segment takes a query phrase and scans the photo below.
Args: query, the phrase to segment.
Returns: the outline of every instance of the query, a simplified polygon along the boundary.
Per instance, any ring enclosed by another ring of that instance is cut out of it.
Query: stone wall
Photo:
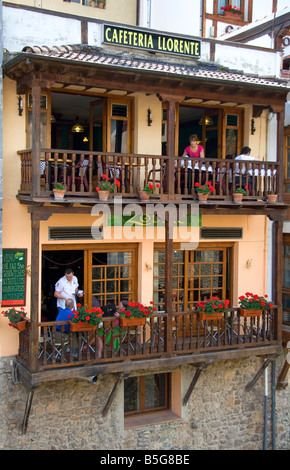
[[[258,381],[250,392],[245,392],[245,387],[253,378],[262,364],[263,358],[252,357],[248,359],[213,363],[203,371],[183,412],[182,419],[172,422],[124,430],[123,403],[123,388],[121,387],[106,417],[102,418],[102,411],[115,381],[114,375],[99,376],[96,385],[84,380],[69,380],[45,384],[35,391],[26,435],[20,434],[27,393],[22,385],[13,385],[11,378],[9,358],[2,359],[0,363],[0,450],[34,450],[70,450],[74,449],[103,450],[121,449],[126,450],[228,450],[232,449],[247,450],[252,449],[259,450],[263,449],[264,423],[264,374]],[[276,449],[290,449],[290,385],[284,390],[276,391]],[[185,365],[182,369],[182,396],[184,396],[195,372],[195,368]],[[272,447],[271,428],[271,400],[269,396],[268,425],[268,449]],[[282,355],[276,363],[277,376],[284,362]],[[269,371],[269,395],[271,390]]]

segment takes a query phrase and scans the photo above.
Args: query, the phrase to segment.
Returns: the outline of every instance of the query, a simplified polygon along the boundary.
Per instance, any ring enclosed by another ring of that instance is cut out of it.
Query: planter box
[[[224,11],[223,14],[223,16],[228,18],[235,19],[243,20],[243,14],[241,14],[233,12],[228,11]]]
[[[140,326],[145,325],[146,321],[146,317],[140,318],[131,318],[133,319],[124,318],[120,317],[120,325],[123,327],[127,327]]]
[[[205,320],[209,321],[214,320],[221,320],[222,316],[223,316],[223,312],[218,312],[211,314],[206,313],[201,311],[199,311],[199,314],[200,320],[205,321]]]
[[[80,325],[80,324],[75,323],[71,322],[69,322],[70,324],[70,331],[73,332],[90,331],[94,331],[97,329],[97,325],[89,325],[84,323]]]
[[[240,309],[240,315],[243,317],[249,317],[253,316],[256,317],[261,316],[262,312],[262,310],[253,310],[255,309],[248,310],[241,308]]]

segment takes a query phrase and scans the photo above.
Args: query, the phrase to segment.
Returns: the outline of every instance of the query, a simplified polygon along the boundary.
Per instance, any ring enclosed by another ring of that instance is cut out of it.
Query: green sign
[[[117,45],[136,48],[157,52],[176,54],[184,56],[197,58],[200,57],[200,50],[201,42],[198,40],[164,34],[154,33],[150,31],[145,31],[104,24],[103,29],[103,42],[112,45]]]
[[[25,306],[26,288],[26,265],[27,249],[3,249],[2,256],[2,297],[1,306]]]

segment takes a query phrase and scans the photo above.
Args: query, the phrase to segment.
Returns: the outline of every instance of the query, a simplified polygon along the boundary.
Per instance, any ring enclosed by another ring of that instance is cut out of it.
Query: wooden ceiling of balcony
[[[103,66],[101,60],[97,63],[79,59],[78,61],[67,60],[62,57],[43,56],[31,53],[21,53],[4,65],[4,73],[10,78],[17,81],[17,93],[23,94],[37,81],[43,89],[53,89],[71,91],[89,95],[106,93],[127,94],[138,92],[149,94],[158,94],[161,99],[199,103],[204,103],[212,101],[225,106],[242,106],[246,104],[251,104],[267,107],[276,112],[283,111],[289,88],[281,81],[269,78],[250,77],[239,73],[202,67],[192,67],[193,73],[185,73],[189,70],[179,67],[175,64],[171,73],[167,72],[165,66],[151,60],[147,69],[144,61],[144,70],[138,61],[138,68],[122,65],[124,61],[113,57]],[[151,63],[156,64],[155,70]]]

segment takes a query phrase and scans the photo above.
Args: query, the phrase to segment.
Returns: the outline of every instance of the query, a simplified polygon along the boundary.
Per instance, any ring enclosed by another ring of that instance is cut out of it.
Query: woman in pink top
[[[192,134],[189,138],[190,145],[185,148],[183,155],[183,157],[187,155],[190,157],[195,157],[204,158],[204,150],[202,146],[196,143],[199,140],[197,135],[196,134]]]

